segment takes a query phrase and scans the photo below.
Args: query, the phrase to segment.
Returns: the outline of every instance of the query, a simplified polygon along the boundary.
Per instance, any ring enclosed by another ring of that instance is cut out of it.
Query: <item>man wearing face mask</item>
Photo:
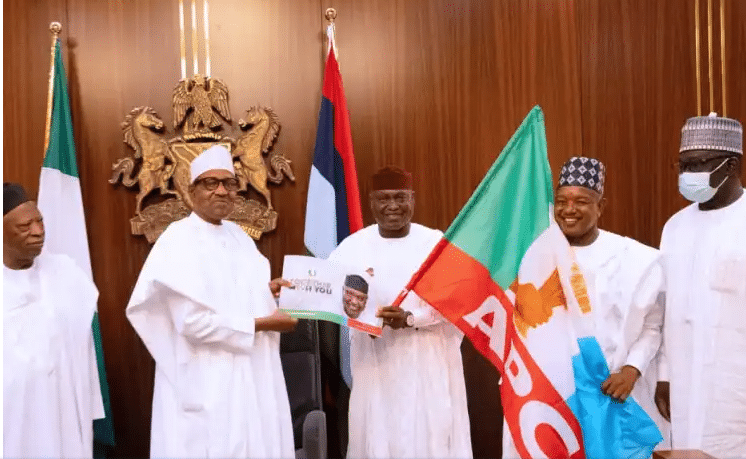
[[[682,129],[679,163],[679,187],[681,194],[694,203],[672,216],[664,227],[661,240],[661,251],[664,258],[666,284],[666,312],[664,334],[664,352],[656,395],[656,402],[662,414],[671,418],[673,449],[699,449],[717,457],[746,457],[746,241],[746,195],[741,181],[743,152],[743,129],[738,121],[712,115],[690,118]]]
[[[365,333],[350,330],[351,349],[352,390],[349,405],[349,435],[347,458],[468,458],[472,455],[464,376],[460,348],[463,334],[425,303],[402,304],[402,308],[389,307],[441,238],[441,232],[411,222],[414,208],[414,195],[411,175],[398,167],[386,167],[375,173],[371,180],[370,206],[377,224],[366,227],[343,240],[327,259],[369,272],[373,276],[378,304],[369,303],[366,308],[376,308],[378,317],[383,318],[384,330],[380,337],[374,338]]]
[[[599,390],[614,400],[623,402],[630,396],[641,406],[657,425],[665,440],[668,436],[669,425],[655,409],[654,392],[657,379],[657,362],[655,358],[661,344],[663,317],[663,303],[662,299],[663,275],[658,251],[632,239],[599,229],[598,221],[606,205],[604,190],[606,171],[604,164],[595,158],[572,157],[562,166],[555,195],[555,219],[571,246],[585,279],[592,306],[592,315],[595,325],[595,335],[605,357],[611,373]],[[665,441],[659,447],[669,446]]]

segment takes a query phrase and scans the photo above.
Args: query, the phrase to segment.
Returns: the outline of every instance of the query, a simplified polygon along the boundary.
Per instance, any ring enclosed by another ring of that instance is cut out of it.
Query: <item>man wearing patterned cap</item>
[[[19,458],[42,457],[67,458],[91,458],[93,454],[93,420],[104,417],[91,325],[96,309],[98,292],[94,284],[69,256],[43,251],[45,233],[41,215],[35,203],[29,199],[21,185],[5,183],[3,188],[3,240],[4,244],[3,291],[3,318],[4,362],[3,385],[3,452],[5,457]]]
[[[604,197],[605,167],[597,158],[572,157],[561,169],[555,200],[555,219],[569,241],[585,279],[591,301],[596,337],[602,349],[611,374],[601,387],[602,392],[615,400],[624,401],[631,395],[656,423],[665,440],[660,446],[667,447],[669,426],[655,408],[654,391],[657,378],[657,354],[661,345],[663,316],[663,304],[661,292],[663,287],[662,269],[658,251],[634,240],[598,228],[598,220],[607,204]]]
[[[348,458],[466,458],[472,456],[464,377],[460,349],[463,336],[456,328],[426,304],[414,304],[402,309],[389,306],[442,237],[441,232],[411,222],[414,208],[414,195],[411,174],[399,168],[387,167],[375,173],[371,179],[370,207],[377,223],[346,237],[328,259],[372,273],[379,304],[367,304],[378,309],[377,316],[384,319],[384,331],[380,337],[374,338],[364,333],[351,330],[352,390],[349,405],[349,433]]]
[[[700,449],[714,456],[726,458],[746,458],[746,294],[746,196],[741,179],[743,156],[743,129],[738,121],[713,115],[690,118],[683,126],[679,159],[679,189],[682,195],[693,203],[673,215],[664,227],[661,240],[666,282],[666,316],[664,332],[665,357],[662,361],[660,380],[656,393],[656,400],[662,413],[671,418],[673,447],[677,449]]]
[[[294,458],[294,441],[287,393],[279,353],[279,332],[293,330],[296,320],[277,310],[273,294],[279,294],[280,285],[291,285],[281,279],[270,281],[269,262],[257,249],[254,243],[238,225],[224,219],[232,212],[238,186],[230,152],[222,146],[213,146],[192,160],[190,193],[194,208],[189,216],[170,225],[155,243],[144,265],[127,308],[127,316],[155,360],[156,366],[151,424],[151,457],[170,458]]]

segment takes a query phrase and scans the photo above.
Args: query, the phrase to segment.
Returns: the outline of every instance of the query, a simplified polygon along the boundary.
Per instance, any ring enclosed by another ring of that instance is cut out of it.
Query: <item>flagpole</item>
[[[45,156],[48,149],[51,125],[51,119],[53,104],[54,74],[55,72],[55,56],[56,44],[62,27],[59,22],[52,22],[49,27],[52,37],[51,41],[50,62],[50,67],[48,87],[48,96],[46,118],[45,129],[44,154]]]

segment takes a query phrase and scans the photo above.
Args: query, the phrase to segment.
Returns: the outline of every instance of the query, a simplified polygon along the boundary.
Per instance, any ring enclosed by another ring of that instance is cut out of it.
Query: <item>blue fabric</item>
[[[578,420],[582,429],[586,458],[620,459],[649,458],[654,448],[663,438],[655,423],[630,396],[621,404],[601,392],[601,384],[611,375],[597,339],[590,337],[578,339],[580,353],[573,357],[573,366],[576,388],[576,392],[566,401]]]

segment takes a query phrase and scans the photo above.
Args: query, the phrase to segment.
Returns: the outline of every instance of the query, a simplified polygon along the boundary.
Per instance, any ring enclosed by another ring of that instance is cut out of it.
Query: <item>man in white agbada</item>
[[[682,195],[693,203],[672,216],[664,227],[661,240],[661,250],[664,260],[666,284],[666,316],[664,333],[666,365],[662,365],[656,396],[661,411],[671,418],[673,449],[699,449],[718,458],[746,458],[746,194],[741,180],[743,156],[743,129],[738,121],[713,115],[690,118],[683,127],[679,160],[679,189]]]
[[[605,180],[605,165],[596,159],[584,157],[572,157],[562,166],[555,198],[555,219],[571,246],[585,278],[592,306],[597,339],[605,357],[611,374],[601,387],[603,393],[621,402],[630,395],[656,423],[664,439],[657,448],[667,449],[670,426],[657,410],[654,400],[654,392],[657,380],[657,354],[661,345],[664,308],[662,295],[663,281],[659,251],[631,239],[598,228],[598,221],[606,205],[606,200],[603,196]]]
[[[351,329],[351,353],[352,387],[349,408],[349,433],[348,458],[467,458],[472,456],[469,421],[460,345],[464,335],[427,305],[404,305],[408,310],[390,307],[397,296],[442,236],[442,232],[411,223],[414,205],[411,174],[398,168],[385,168],[373,175],[370,205],[377,223],[347,237],[330,255],[329,260],[372,272],[376,291],[363,313],[375,313],[384,320],[384,332],[378,339]]]
[[[280,332],[292,330],[298,321],[278,311],[272,294],[288,283],[281,280],[270,281],[270,264],[239,226],[225,219],[232,211],[239,184],[236,178],[230,153],[223,146],[213,146],[192,160],[190,193],[194,211],[187,217],[171,224],[157,240],[145,263],[127,308],[127,316],[156,362],[151,429],[151,458],[291,458],[295,456],[290,410],[279,352]]]
[[[93,420],[104,417],[91,325],[97,305],[98,292],[92,281],[68,256],[43,252],[44,228],[41,215],[35,203],[29,200],[21,185],[4,183],[4,204],[3,229],[4,255],[3,282],[3,338],[4,342],[3,361],[3,454],[5,458],[91,458],[93,454]]]

